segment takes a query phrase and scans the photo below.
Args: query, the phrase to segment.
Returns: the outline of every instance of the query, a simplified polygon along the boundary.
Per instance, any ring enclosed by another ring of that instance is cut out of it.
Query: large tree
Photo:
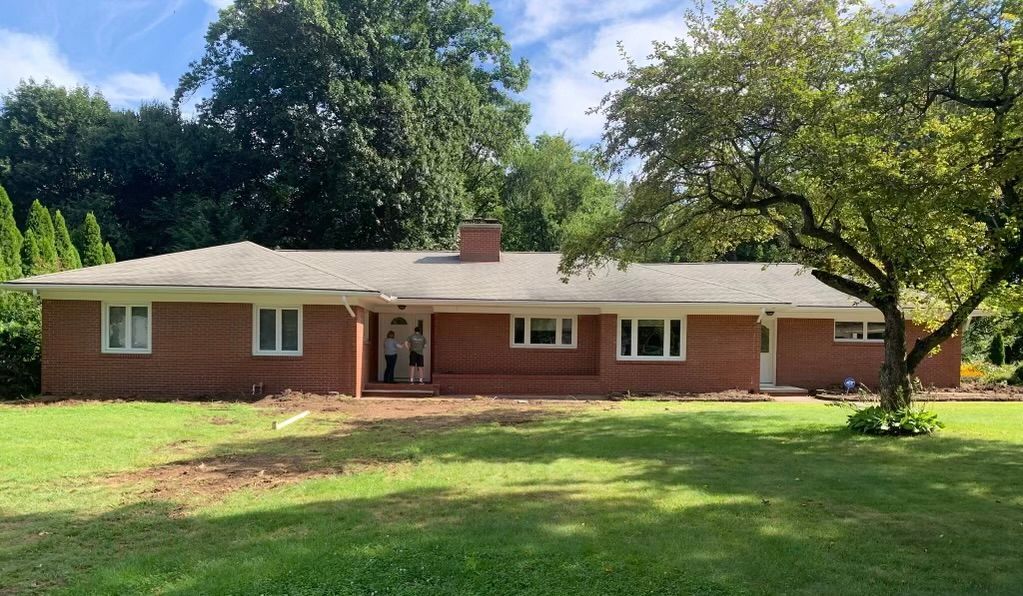
[[[651,64],[630,63],[620,76],[625,86],[604,100],[606,156],[615,161],[644,160],[625,208],[577,223],[562,266],[569,271],[606,259],[631,260],[644,244],[668,239],[680,245],[711,246],[724,250],[742,241],[781,235],[818,280],[882,311],[886,327],[879,391],[885,408],[897,408],[911,401],[913,373],[924,358],[955,333],[980,304],[1021,271],[1023,206],[1019,193],[1023,148],[1019,102],[1023,91],[1020,1],[969,0],[920,2],[903,14],[876,12],[865,4],[827,0],[724,2],[687,16],[687,37],[657,48]],[[928,331],[907,346],[905,330],[909,311],[914,319],[929,322]]]
[[[80,220],[88,210],[104,211],[113,200],[106,193],[105,177],[91,165],[93,139],[99,129],[107,125],[112,113],[109,105],[102,96],[83,87],[67,89],[48,82],[38,83],[28,80],[3,96],[0,108],[0,176],[4,185],[14,198],[16,211],[22,218],[28,213],[31,201],[35,199],[52,208],[58,208],[73,220]]]
[[[522,144],[509,153],[506,173],[500,194],[499,204],[490,215],[497,217],[504,224],[503,241],[506,250],[555,251],[560,247],[563,225],[580,209],[591,210],[613,205],[616,195],[616,187],[602,177],[591,152],[578,150],[565,136],[540,135],[532,144]]]
[[[212,93],[197,106],[201,120],[232,132],[252,178],[235,200],[258,241],[322,247],[432,246],[452,241],[458,220],[467,212],[475,184],[491,189],[496,162],[510,143],[522,137],[529,111],[511,95],[525,87],[529,71],[524,63],[515,63],[487,4],[460,0],[236,0],[209,28],[205,54],[181,80],[176,100],[207,87]]]

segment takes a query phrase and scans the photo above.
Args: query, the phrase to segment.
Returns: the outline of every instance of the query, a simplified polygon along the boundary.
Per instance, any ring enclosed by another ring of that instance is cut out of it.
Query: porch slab
[[[760,392],[774,397],[781,396],[808,396],[809,392],[807,389],[795,386],[779,385],[762,385],[760,388]]]
[[[362,395],[366,397],[432,397],[437,396],[440,392],[440,386],[436,384],[392,383],[367,383],[364,388]]]

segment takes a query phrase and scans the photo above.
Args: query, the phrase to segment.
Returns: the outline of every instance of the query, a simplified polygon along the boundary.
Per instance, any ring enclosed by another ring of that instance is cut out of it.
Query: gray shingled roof
[[[810,307],[842,307],[865,306],[817,281],[803,267],[795,264],[723,263],[633,264],[625,272],[611,266],[588,276],[577,276],[563,284],[558,272],[559,254],[503,252],[501,263],[462,263],[457,253],[402,251],[326,251],[270,250],[249,242],[232,244],[23,279],[8,283],[9,287],[86,286],[137,286],[207,288],[246,288],[380,293],[406,300],[455,300],[508,302],[665,303],[787,305]]]
[[[8,282],[9,286],[43,286],[52,285],[172,287],[205,288],[316,290],[365,292],[373,290],[358,282],[301,262],[284,253],[271,250],[251,242],[241,242],[232,244],[180,252],[63,272],[42,275]]]

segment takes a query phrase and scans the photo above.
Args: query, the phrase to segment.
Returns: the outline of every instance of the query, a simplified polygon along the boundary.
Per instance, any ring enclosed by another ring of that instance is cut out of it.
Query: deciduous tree
[[[878,12],[859,2],[766,0],[762,2],[723,2],[688,15],[687,38],[657,47],[652,64],[629,63],[620,77],[624,87],[608,96],[601,108],[606,117],[605,156],[618,163],[640,159],[643,163],[624,208],[575,227],[562,267],[571,271],[607,259],[633,260],[643,245],[668,239],[678,245],[726,249],[740,242],[781,235],[818,280],[883,312],[886,326],[880,389],[883,407],[895,409],[911,401],[913,374],[924,358],[955,333],[982,302],[1020,273],[1023,254],[1021,180],[1023,169],[1023,117],[1019,101],[1023,91],[1020,1],[934,0],[919,2],[905,14]],[[930,330],[907,346],[905,331],[909,311]]]
[[[176,101],[204,87],[213,91],[197,108],[202,121],[231,131],[251,176],[238,202],[258,241],[321,247],[427,247],[452,243],[457,223],[467,211],[474,184],[483,184],[512,139],[521,138],[529,112],[512,94],[524,89],[529,71],[524,63],[515,63],[487,4],[461,0],[295,0],[237,0],[209,27],[205,55],[181,78]]]
[[[603,178],[591,153],[579,150],[564,136],[541,135],[532,144],[522,144],[509,154],[507,170],[499,205],[494,214],[504,224],[503,243],[506,250],[535,251],[557,251],[561,244],[563,226],[579,209],[594,209],[614,204],[616,190],[614,185]]]

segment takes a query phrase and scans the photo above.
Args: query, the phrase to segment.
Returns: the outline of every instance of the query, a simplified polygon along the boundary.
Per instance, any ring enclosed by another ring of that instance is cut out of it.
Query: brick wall
[[[686,360],[682,362],[630,362],[617,360],[617,315],[601,315],[601,377],[605,391],[672,391],[695,392],[718,391],[731,389],[754,390],[759,386],[759,327],[754,316],[728,316],[688,315],[687,320],[686,345]]]
[[[101,303],[90,301],[65,301],[43,300],[43,392],[54,394],[78,393],[116,395],[248,395],[253,383],[264,383],[264,392],[275,392],[287,388],[320,392],[337,391],[349,394],[361,393],[363,371],[361,367],[363,345],[361,320],[351,318],[342,306],[306,305],[303,309],[303,357],[252,356],[252,308],[251,304],[157,302],[152,304],[152,355],[101,354]]]
[[[617,315],[584,315],[577,318],[578,348],[573,350],[510,348],[509,314],[459,314],[439,313],[434,316],[433,334],[434,356],[433,379],[444,393],[519,394],[597,394],[609,391],[714,391],[730,389],[750,390],[756,388],[759,375],[759,330],[755,317],[713,316],[688,316],[687,359],[683,362],[630,362],[617,360]]]
[[[501,243],[501,226],[497,224],[476,224],[466,223],[459,227],[460,260],[468,262],[495,262],[500,261]]]
[[[510,314],[498,314],[436,313],[433,318],[432,330],[433,356],[433,374],[469,374],[482,373],[504,375],[597,375],[599,362],[599,318],[595,316],[578,316],[577,321],[577,349],[547,348],[520,348],[510,346]]]
[[[879,376],[879,368],[883,360],[883,347],[878,343],[835,342],[834,337],[834,321],[830,319],[783,319],[778,319],[777,358],[777,383],[815,389],[837,385],[850,376],[870,387],[876,387]],[[916,371],[924,386],[953,387],[959,385],[959,365],[961,358],[961,338],[956,336],[942,344],[939,352],[928,357]],[[907,330],[907,343],[911,345],[921,330],[910,323]]]

